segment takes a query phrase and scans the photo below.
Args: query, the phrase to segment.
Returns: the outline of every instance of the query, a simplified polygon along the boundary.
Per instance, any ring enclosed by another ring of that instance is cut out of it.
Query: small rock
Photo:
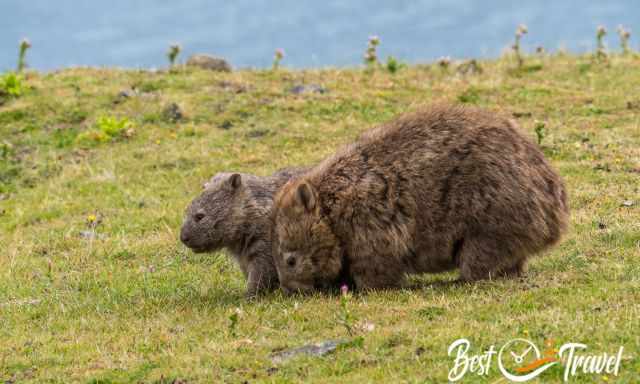
[[[247,133],[247,137],[250,138],[257,138],[262,137],[266,135],[270,132],[268,129],[256,129]]]
[[[7,194],[0,194],[0,201],[8,199],[9,195]]]
[[[278,368],[276,367],[268,367],[266,371],[268,375],[271,375],[277,372],[278,370]]]
[[[214,71],[225,72],[231,72],[232,69],[230,65],[226,60],[206,54],[193,54],[187,61],[185,65]]]
[[[124,90],[119,92],[113,102],[115,104],[119,104],[132,97],[136,96],[136,92],[133,90]]]
[[[348,344],[348,342],[339,340],[330,340],[314,344],[311,344],[296,348],[280,351],[272,354],[271,359],[274,363],[280,363],[290,359],[298,355],[303,354],[314,356],[323,356],[336,350],[340,346],[344,344]]]
[[[219,129],[220,128],[224,130],[228,130],[233,127],[233,123],[229,120],[225,120],[219,125]]]
[[[327,92],[327,89],[319,85],[315,84],[306,85],[302,84],[298,84],[300,85],[296,85],[290,89],[290,93],[298,95],[298,94],[311,93],[316,93],[323,94]]]
[[[626,200],[622,202],[621,206],[628,207],[633,207],[631,206],[635,205],[635,202],[631,200]]]
[[[237,94],[246,92],[248,89],[247,85],[235,83],[227,81],[221,81],[218,85],[222,88],[227,91],[229,91]]]
[[[124,91],[119,92],[117,96],[123,99],[134,97],[136,94],[134,90],[122,90]]]
[[[175,123],[183,119],[184,116],[180,108],[177,104],[172,102],[164,108],[162,114],[164,119],[170,122]]]

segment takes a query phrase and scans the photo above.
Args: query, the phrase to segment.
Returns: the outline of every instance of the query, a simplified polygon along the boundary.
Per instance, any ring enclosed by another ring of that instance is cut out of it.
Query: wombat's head
[[[197,253],[214,251],[235,240],[243,222],[242,207],[239,201],[243,194],[242,178],[240,174],[234,173],[218,173],[209,182],[205,183],[203,193],[193,200],[187,209],[184,222],[181,230],[180,239],[183,243]]]
[[[304,180],[288,182],[276,196],[273,215],[274,223],[273,245],[274,249],[273,253],[281,287],[286,293],[328,288],[334,284],[339,277],[342,265],[341,257],[342,253],[339,240],[333,233],[330,223],[326,217],[322,215],[318,192],[312,185]]]

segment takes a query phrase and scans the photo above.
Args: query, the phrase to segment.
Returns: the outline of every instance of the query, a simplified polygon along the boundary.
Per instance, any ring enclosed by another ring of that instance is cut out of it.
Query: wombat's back
[[[247,174],[243,174],[244,180],[246,180],[248,189],[250,192],[250,198],[255,199],[258,204],[267,206],[270,208],[273,203],[273,198],[276,192],[285,184],[290,180],[303,174],[310,168],[303,167],[286,167],[278,170],[271,175],[263,177]]]
[[[452,228],[461,227],[466,232],[480,232],[497,236],[506,241],[512,240],[532,252],[537,252],[558,241],[567,227],[568,213],[567,197],[563,181],[545,158],[539,147],[522,134],[514,121],[485,110],[460,107],[447,110],[436,110],[431,116],[431,133],[439,138],[440,149],[427,167],[426,178],[417,177],[428,190],[420,189],[419,204],[421,209],[429,209],[439,213],[435,219],[434,226],[442,230],[442,225],[448,225]]]
[[[390,170],[386,177],[394,177],[393,172],[400,174],[405,186],[416,192],[416,197],[422,208],[433,210],[445,217],[454,215],[458,220],[463,216],[470,220],[483,218],[495,208],[497,202],[502,209],[499,216],[511,215],[528,209],[540,215],[556,218],[558,228],[565,229],[568,206],[564,183],[545,158],[537,145],[521,133],[515,122],[491,111],[463,106],[437,105],[407,114],[364,133],[356,142],[345,151],[344,158],[359,158],[367,168]],[[559,237],[549,232],[549,239]]]
[[[411,261],[417,270],[434,270],[447,268],[452,259],[460,266],[459,253],[481,254],[484,259],[479,261],[467,256],[469,268],[466,278],[473,279],[476,273],[484,278],[482,266],[494,265],[494,269],[507,273],[509,267],[520,268],[527,256],[540,251],[558,241],[567,227],[568,215],[567,197],[564,184],[533,142],[520,133],[515,122],[489,111],[460,106],[440,105],[404,115],[362,134],[354,143],[343,148],[309,173],[311,181],[327,196],[337,190],[348,191],[345,212],[371,227],[390,228],[387,241],[396,243],[412,238],[403,248],[411,255],[426,252],[421,261]],[[366,235],[344,233],[347,238],[373,236],[382,236],[372,230]],[[363,217],[376,211],[376,225],[369,225]],[[499,249],[494,254],[491,248]]]

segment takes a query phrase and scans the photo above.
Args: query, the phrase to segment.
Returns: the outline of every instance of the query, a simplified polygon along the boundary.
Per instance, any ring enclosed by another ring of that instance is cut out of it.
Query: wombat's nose
[[[284,262],[290,267],[294,267],[296,263],[295,254],[292,252],[283,252],[283,254],[282,254]]]
[[[187,244],[190,239],[190,238],[185,232],[181,232],[180,237],[181,242],[185,244]]]
[[[294,267],[296,263],[296,260],[294,256],[292,255],[288,255],[285,260],[287,265],[290,267]]]

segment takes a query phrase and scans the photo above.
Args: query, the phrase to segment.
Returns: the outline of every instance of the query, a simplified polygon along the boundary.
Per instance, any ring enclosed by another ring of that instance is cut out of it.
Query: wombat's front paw
[[[256,290],[247,290],[244,296],[246,300],[254,300],[258,298],[259,294]]]
[[[258,281],[255,280],[251,278],[253,274],[249,273],[249,277],[247,286],[247,290],[245,293],[245,298],[249,300],[256,299],[260,292]]]
[[[244,297],[253,298],[262,294],[270,292],[277,288],[279,283],[277,278],[277,274],[273,268],[268,268],[255,263],[251,263],[248,268],[247,285],[247,291]]]
[[[273,291],[277,288],[277,282],[275,285],[271,284],[266,285],[254,284],[249,284],[246,292],[245,293],[245,299],[255,299],[259,297],[269,293]]]
[[[269,285],[264,284],[260,281],[252,281],[251,278],[248,282],[247,290],[245,293],[245,298],[251,300],[252,300],[273,290],[273,288]]]

